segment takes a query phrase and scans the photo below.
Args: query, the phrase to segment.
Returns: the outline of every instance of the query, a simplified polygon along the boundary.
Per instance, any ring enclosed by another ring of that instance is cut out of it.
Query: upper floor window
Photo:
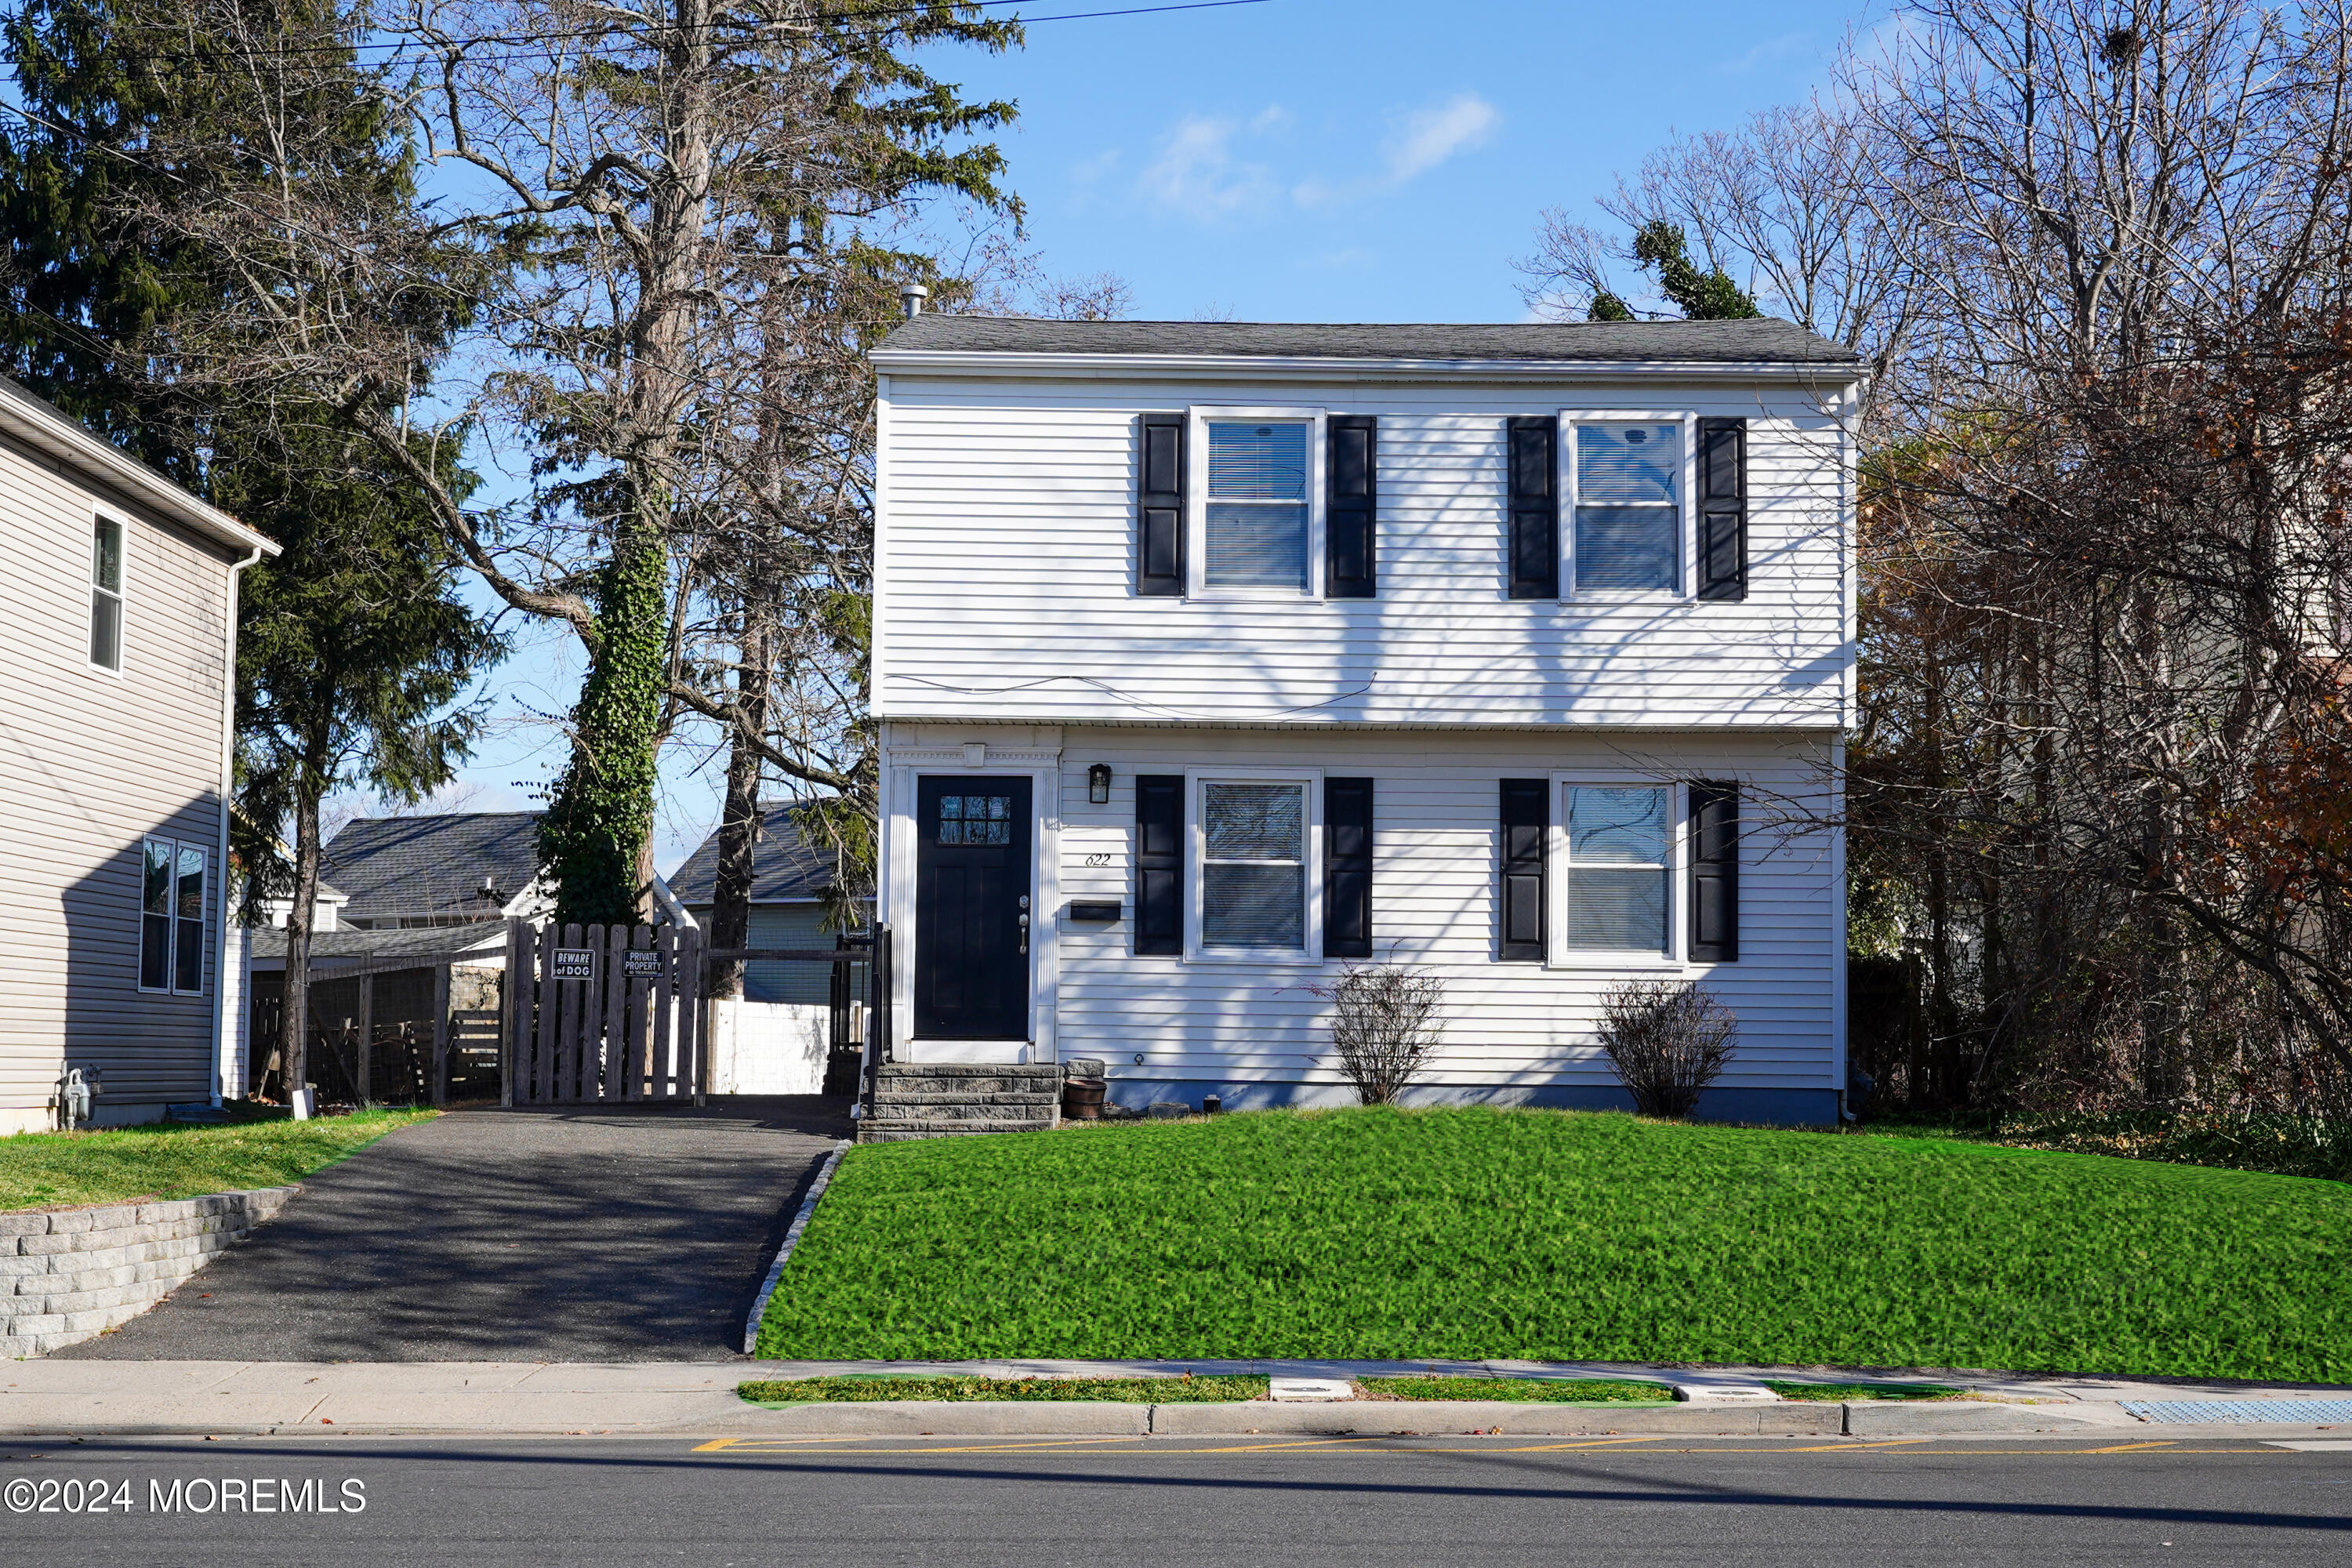
[[[1681,422],[1579,422],[1574,425],[1572,487],[1573,521],[1570,554],[1574,593],[1679,592],[1685,445]]]
[[[202,847],[151,837],[142,844],[140,989],[197,994],[203,990],[205,942],[207,851]]]
[[[1206,426],[1208,456],[1202,557],[1202,584],[1209,589],[1274,589],[1304,595],[1309,587],[1308,426],[1300,423],[1211,420]]]
[[[100,516],[93,524],[89,655],[90,665],[118,674],[121,668],[125,531],[121,522]]]

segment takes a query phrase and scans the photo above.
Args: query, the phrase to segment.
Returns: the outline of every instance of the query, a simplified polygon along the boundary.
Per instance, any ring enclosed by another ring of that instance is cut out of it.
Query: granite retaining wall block
[[[275,1214],[299,1188],[290,1185],[161,1201],[34,1214],[0,1214],[0,1359],[43,1354],[118,1326],[145,1310]]]

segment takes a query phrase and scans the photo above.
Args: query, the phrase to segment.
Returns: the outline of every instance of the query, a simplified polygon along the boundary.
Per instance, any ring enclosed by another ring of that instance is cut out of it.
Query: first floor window
[[[119,521],[100,517],[94,521],[89,658],[91,665],[110,671],[121,671],[123,617],[123,581],[124,528]]]
[[[1567,787],[1567,946],[1573,951],[1662,952],[1667,951],[1669,874],[1668,789],[1663,786],[1633,787],[1570,785]]]
[[[142,846],[141,930],[139,984],[142,989],[201,994],[204,978],[207,853],[203,847],[149,838]]]
[[[1683,462],[1681,425],[1675,423],[1580,423],[1575,426],[1574,523],[1571,553],[1575,591],[1673,591],[1678,587],[1678,545]]]
[[[1208,479],[1205,500],[1202,582],[1207,589],[1254,589],[1307,593],[1309,584],[1308,426],[1300,423],[1212,421],[1207,425]]]
[[[1306,785],[1297,783],[1205,783],[1202,786],[1203,855],[1201,942],[1203,950],[1304,950],[1306,943]]]

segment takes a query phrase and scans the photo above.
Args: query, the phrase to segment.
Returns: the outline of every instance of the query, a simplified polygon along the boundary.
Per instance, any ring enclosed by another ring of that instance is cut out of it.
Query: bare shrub
[[[1730,1010],[1692,984],[1639,980],[1616,986],[1603,999],[1600,1041],[1641,1115],[1679,1120],[1690,1112],[1703,1090],[1718,1076],[1731,1053],[1737,1020]]]
[[[1439,1042],[1438,1011],[1444,1001],[1444,984],[1437,975],[1391,963],[1348,965],[1336,984],[1309,988],[1336,1005],[1331,1033],[1344,1068],[1366,1105],[1392,1103],[1418,1073]]]

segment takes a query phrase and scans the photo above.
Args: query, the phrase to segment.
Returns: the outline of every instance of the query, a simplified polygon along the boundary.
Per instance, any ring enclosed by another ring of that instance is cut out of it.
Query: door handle
[[[1019,952],[1024,956],[1028,952],[1030,917],[1025,911],[1017,916],[1019,931]]]

